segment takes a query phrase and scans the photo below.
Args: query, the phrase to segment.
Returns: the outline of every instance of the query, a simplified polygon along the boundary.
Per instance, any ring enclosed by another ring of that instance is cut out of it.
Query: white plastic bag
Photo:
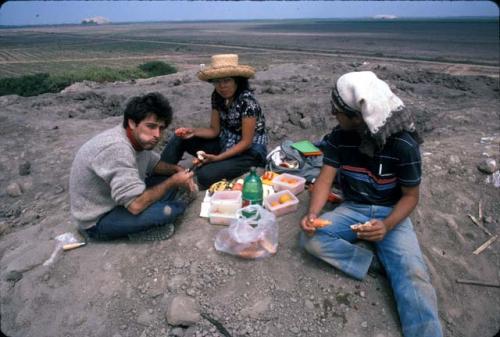
[[[62,234],[55,237],[56,243],[56,245],[50,257],[43,264],[43,266],[47,266],[53,263],[58,253],[63,250],[63,246],[66,244],[77,243],[78,241],[72,233],[67,232]]]
[[[278,246],[278,228],[275,215],[259,205],[250,205],[237,211],[238,218],[232,222],[228,228],[224,228],[216,234],[215,241],[215,246],[216,250],[244,258],[253,259],[266,257],[276,253]],[[247,215],[246,218],[243,214]]]

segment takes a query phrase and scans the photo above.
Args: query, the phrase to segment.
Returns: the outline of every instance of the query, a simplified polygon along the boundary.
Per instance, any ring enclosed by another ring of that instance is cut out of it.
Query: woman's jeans
[[[167,191],[164,196],[137,215],[132,214],[124,206],[118,206],[100,218],[95,226],[86,230],[89,237],[99,240],[109,240],[123,237],[149,229],[153,227],[173,224],[176,219],[179,215],[183,214],[187,206],[186,202],[173,200],[179,191],[175,188]],[[163,176],[156,176],[146,180],[146,186],[152,186],[168,177]]]
[[[374,242],[376,252],[388,276],[395,298],[404,336],[409,337],[429,337],[442,336],[442,330],[438,316],[436,295],[433,287],[410,219],[406,218],[385,235],[382,241]],[[372,219],[384,219],[391,213],[392,207],[357,204],[352,202],[344,202],[334,210],[323,214],[321,218],[332,221],[331,225],[317,230],[312,237],[301,232],[301,243],[306,250],[313,255],[325,261],[350,276],[359,280],[364,278],[372,261],[373,253],[369,250],[353,244],[357,239],[357,235],[351,230],[350,225],[365,222]]]
[[[249,171],[250,167],[255,166],[264,166],[265,164],[258,154],[254,154],[252,150],[248,151],[225,160],[206,164],[196,169],[195,173],[200,190],[205,190],[212,184],[223,179],[233,179]],[[210,154],[219,154],[221,151],[218,138],[212,139],[206,139],[195,137],[185,140],[174,135],[170,138],[161,155],[161,160],[167,163],[176,164],[181,160],[184,153],[187,152],[196,157],[196,152],[201,150]]]

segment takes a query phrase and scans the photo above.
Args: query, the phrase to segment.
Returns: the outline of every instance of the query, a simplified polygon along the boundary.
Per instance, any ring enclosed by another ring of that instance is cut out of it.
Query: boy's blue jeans
[[[429,337],[442,336],[442,330],[438,315],[436,295],[433,287],[410,219],[407,218],[386,234],[382,241],[374,242],[376,252],[388,276],[395,298],[404,336],[409,337]],[[351,230],[350,225],[358,223],[364,223],[371,219],[385,219],[391,212],[393,207],[366,205],[350,202],[344,202],[333,211],[322,214],[321,218],[332,221],[331,225],[317,230],[312,237],[301,232],[301,243],[308,252],[330,264],[350,276],[360,280],[364,278],[372,261],[373,253],[369,250],[353,244],[357,239],[357,235]]]
[[[187,206],[185,202],[174,200],[179,189],[174,188],[167,191],[161,199],[155,202],[139,214],[135,215],[131,213],[123,206],[118,206],[100,218],[96,225],[85,231],[91,238],[99,240],[109,240],[123,237],[146,230],[152,227],[173,224],[176,219],[179,215],[183,214]],[[146,180],[146,185],[151,186],[167,178],[156,176]]]

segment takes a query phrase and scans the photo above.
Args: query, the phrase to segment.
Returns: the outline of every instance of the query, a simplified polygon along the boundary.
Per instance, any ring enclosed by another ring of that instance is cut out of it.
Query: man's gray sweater
[[[128,207],[133,200],[144,192],[146,187],[144,181],[147,175],[151,173],[159,160],[159,155],[151,151],[135,151],[127,136],[122,124],[97,135],[85,143],[78,151],[73,162],[70,174],[69,189],[71,208],[71,215],[80,227],[86,229],[90,228],[96,224],[100,217],[118,206]]]

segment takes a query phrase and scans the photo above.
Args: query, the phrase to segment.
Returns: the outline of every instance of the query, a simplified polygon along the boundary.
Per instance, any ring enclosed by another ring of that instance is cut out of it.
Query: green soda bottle
[[[245,177],[243,186],[242,195],[242,206],[245,207],[249,205],[257,204],[262,205],[263,203],[263,191],[262,182],[259,176],[257,175],[255,166],[250,169],[250,174],[246,177]]]

